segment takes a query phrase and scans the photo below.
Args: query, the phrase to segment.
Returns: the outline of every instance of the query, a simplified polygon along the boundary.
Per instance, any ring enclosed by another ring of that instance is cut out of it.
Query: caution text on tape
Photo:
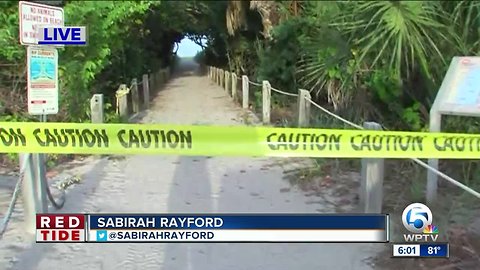
[[[480,159],[480,135],[470,134],[399,132],[360,130],[304,129],[260,127],[193,126],[158,125],[138,124],[97,124],[63,123],[3,122],[0,126],[0,153],[29,153],[88,154],[168,154],[198,156],[281,156],[302,157],[401,158],[437,158],[460,159]]]

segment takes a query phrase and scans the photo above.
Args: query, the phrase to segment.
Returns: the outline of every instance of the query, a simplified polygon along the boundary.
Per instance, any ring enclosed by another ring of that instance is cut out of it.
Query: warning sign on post
[[[454,57],[451,63],[447,73],[435,100],[434,108],[438,107],[438,111],[443,114],[470,116],[480,116],[480,57],[476,56],[477,57]]]
[[[19,35],[20,39],[20,43],[24,45],[36,45],[38,40],[37,39],[38,32],[37,28],[39,25],[60,26],[64,26],[64,13],[62,8],[28,2],[19,1],[19,9],[20,31]]]
[[[28,90],[28,110],[31,115],[41,115],[54,114],[58,113],[58,54],[56,48],[34,47],[29,46],[27,50]]]

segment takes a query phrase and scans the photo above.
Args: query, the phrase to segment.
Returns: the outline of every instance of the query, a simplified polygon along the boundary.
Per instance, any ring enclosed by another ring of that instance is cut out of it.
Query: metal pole
[[[38,208],[38,198],[36,195],[36,182],[35,169],[34,165],[33,156],[28,154],[20,154],[20,167],[25,169],[23,177],[24,177],[22,184],[23,208],[24,208],[25,222],[26,229],[28,233],[35,233],[36,225],[36,215]]]
[[[427,176],[427,182],[426,199],[427,203],[432,203],[436,200],[438,184],[438,177],[435,173],[428,169]],[[441,114],[437,112],[433,106],[430,112],[430,132],[434,133],[436,132],[440,132],[441,128]],[[434,169],[438,170],[439,164],[439,159],[428,159],[428,165]]]
[[[36,154],[37,157],[34,162],[36,163],[36,174],[37,188],[36,192],[39,204],[38,206],[37,213],[48,213],[48,204],[46,195],[47,187],[45,161],[45,154]],[[47,115],[40,115],[40,122],[47,122]]]

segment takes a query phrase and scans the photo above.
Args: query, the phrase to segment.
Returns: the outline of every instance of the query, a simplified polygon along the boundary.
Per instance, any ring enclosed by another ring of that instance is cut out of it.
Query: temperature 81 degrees
[[[449,244],[447,243],[436,243],[434,244],[427,243],[423,244],[420,244],[420,257],[437,257],[448,258],[449,256]]]

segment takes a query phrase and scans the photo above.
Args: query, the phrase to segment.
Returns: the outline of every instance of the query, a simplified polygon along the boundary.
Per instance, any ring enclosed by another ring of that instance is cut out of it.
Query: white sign
[[[37,40],[38,31],[37,29],[38,25],[64,26],[64,13],[62,8],[51,6],[28,2],[19,1],[19,20],[20,25],[19,30],[20,43],[24,45],[37,45]]]
[[[442,114],[460,115],[467,116],[480,116],[480,57],[454,57],[435,100],[434,104]]]
[[[33,115],[41,115],[54,114],[58,113],[58,54],[57,49],[54,48],[29,46],[27,49],[27,72],[28,108],[28,112]]]

